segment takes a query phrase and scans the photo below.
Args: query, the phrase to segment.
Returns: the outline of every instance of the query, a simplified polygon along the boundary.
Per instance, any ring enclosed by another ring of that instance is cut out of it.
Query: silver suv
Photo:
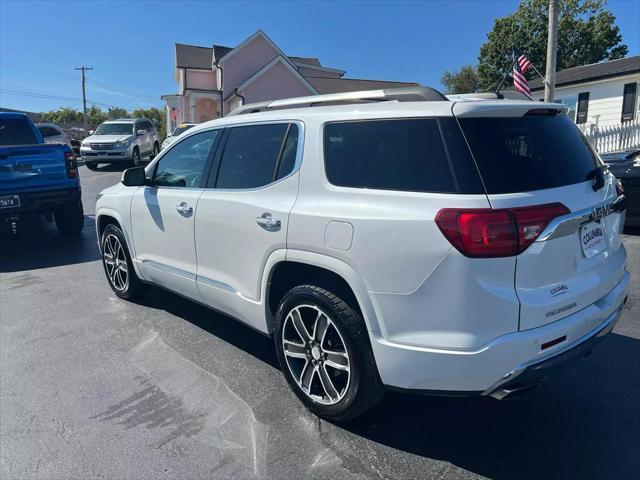
[[[132,162],[134,166],[139,165],[141,158],[148,156],[151,160],[160,152],[160,143],[157,131],[151,120],[144,118],[137,119],[124,119],[105,121],[88,137],[82,142],[80,153],[85,165],[90,169],[94,169],[101,163]]]

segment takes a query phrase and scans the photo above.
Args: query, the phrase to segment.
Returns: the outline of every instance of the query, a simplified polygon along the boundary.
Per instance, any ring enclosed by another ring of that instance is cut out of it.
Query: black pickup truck
[[[9,113],[1,112],[0,117],[0,222],[9,222],[14,232],[21,220],[31,217],[43,216],[49,221],[55,220],[56,225],[61,233],[77,233],[82,230],[84,219],[79,176],[74,152],[65,144],[46,144],[38,130],[27,115],[19,113]]]

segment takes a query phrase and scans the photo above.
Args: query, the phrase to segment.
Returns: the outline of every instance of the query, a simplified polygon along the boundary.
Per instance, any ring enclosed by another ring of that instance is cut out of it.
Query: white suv
[[[115,294],[128,300],[143,294],[152,283],[228,314],[273,338],[283,373],[296,395],[316,414],[339,422],[351,418],[374,406],[387,388],[451,395],[488,395],[501,398],[532,389],[554,369],[590,352],[594,344],[614,327],[626,299],[629,280],[620,232],[624,223],[624,194],[560,105],[521,101],[464,99],[451,102],[439,92],[422,87],[308,97],[245,106],[229,117],[204,123],[189,130],[147,167],[125,170],[121,183],[103,191],[97,200],[96,223],[106,276]]]

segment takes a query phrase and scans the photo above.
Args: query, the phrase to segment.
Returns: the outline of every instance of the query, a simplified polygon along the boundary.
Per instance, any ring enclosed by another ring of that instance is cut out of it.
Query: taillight
[[[64,156],[65,160],[65,164],[67,172],[68,178],[77,178],[78,176],[77,166],[75,157],[75,153],[72,151],[65,151]]]
[[[570,213],[568,208],[560,203],[553,203],[535,206],[504,209],[443,209],[438,212],[435,221],[442,232],[452,245],[465,256],[476,258],[489,258],[513,256],[523,252],[534,242],[553,218]]]

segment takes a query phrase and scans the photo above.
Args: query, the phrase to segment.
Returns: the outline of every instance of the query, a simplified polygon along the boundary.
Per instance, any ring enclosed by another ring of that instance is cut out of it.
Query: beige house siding
[[[224,90],[228,92],[232,91],[259,70],[270,62],[280,54],[259,34],[235,53],[237,54],[230,54],[222,59],[221,63],[224,70]]]
[[[186,70],[186,88],[190,89],[211,90],[217,90],[217,85],[216,74],[212,71],[208,71]]]
[[[242,93],[245,98],[245,103],[252,103],[267,100],[302,96],[306,96],[311,94],[310,90],[282,63],[278,62],[273,67],[266,71],[253,82],[244,88]]]

